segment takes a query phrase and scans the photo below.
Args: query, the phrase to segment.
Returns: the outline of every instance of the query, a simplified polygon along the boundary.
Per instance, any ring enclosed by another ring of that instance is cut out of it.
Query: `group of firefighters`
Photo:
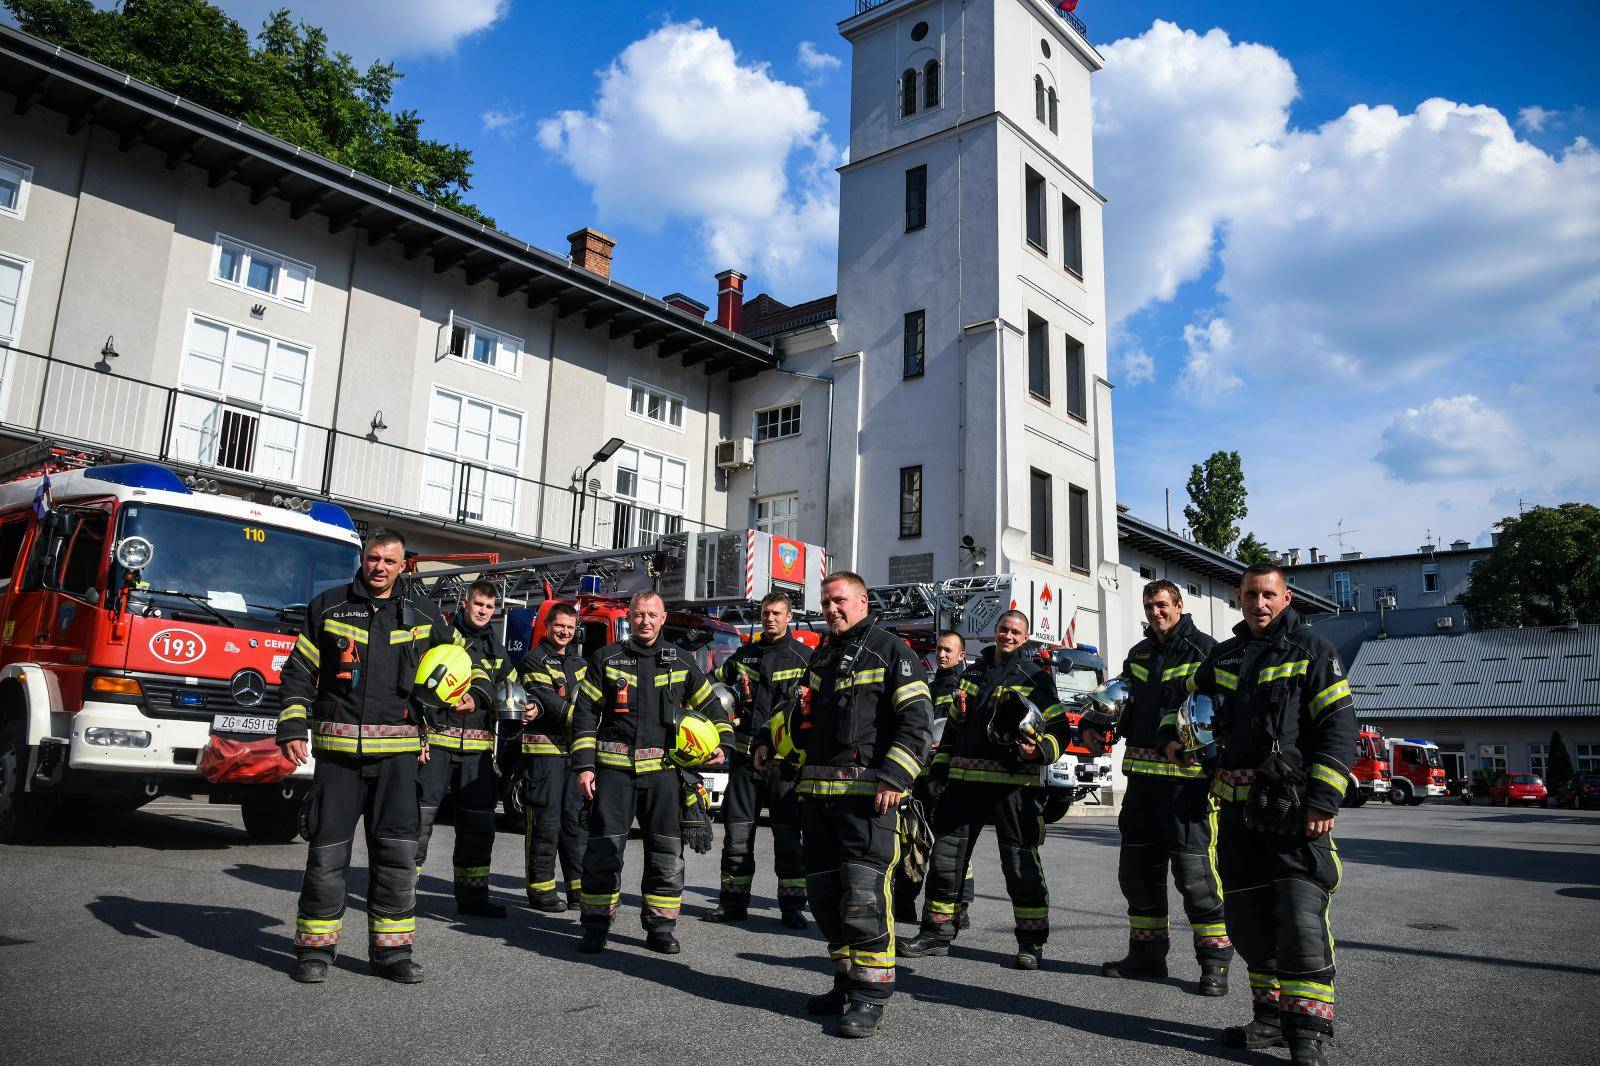
[[[1050,801],[1039,774],[1075,738],[1051,675],[1028,649],[1029,619],[1013,610],[998,618],[993,642],[968,666],[960,635],[940,634],[934,675],[899,637],[878,624],[860,576],[840,571],[823,579],[821,611],[829,633],[814,652],[789,633],[790,602],[777,592],[761,603],[761,632],[707,677],[691,655],[661,638],[666,606],[654,591],[632,597],[627,639],[578,655],[576,610],[560,603],[547,612],[543,640],[515,664],[489,627],[499,604],[492,584],[474,583],[451,624],[399,589],[406,545],[398,533],[369,534],[355,580],[315,597],[284,671],[278,743],[296,764],[318,756],[302,827],[310,846],[296,921],[296,981],[324,982],[340,941],[354,830],[363,824],[370,864],[368,960],[378,976],[415,984],[415,892],[435,815],[447,793],[455,804],[455,900],[462,915],[505,916],[488,892],[496,803],[494,722],[508,678],[526,691],[521,734],[528,906],[541,911],[580,910],[582,953],[603,951],[620,897],[625,844],[634,824],[642,832],[642,921],[650,950],[677,954],[686,839],[710,847],[705,792],[679,770],[684,745],[699,745],[698,766],[727,770],[719,903],[702,921],[741,922],[750,909],[757,816],[769,811],[782,922],[805,929],[808,907],[829,946],[833,987],[805,1003],[808,1014],[837,1016],[838,1036],[873,1035],[896,985],[895,917],[908,917],[918,888],[899,858],[925,801],[932,832],[919,934],[897,947],[908,957],[945,956],[966,920],[974,845],[985,826],[994,827],[1014,920],[1017,969],[1038,970],[1049,933],[1049,898],[1040,857]],[[1169,869],[1183,900],[1200,969],[1198,994],[1224,996],[1234,948],[1247,963],[1253,1018],[1221,1033],[1230,1048],[1288,1047],[1295,1063],[1320,1063],[1332,1029],[1335,967],[1328,906],[1341,874],[1331,834],[1355,744],[1353,704],[1334,649],[1299,619],[1282,571],[1267,563],[1245,569],[1238,596],[1244,619],[1220,645],[1195,627],[1173,582],[1153,581],[1143,589],[1147,634],[1124,662],[1122,713],[1102,729],[1086,717],[1077,738],[1096,755],[1120,738],[1127,740],[1118,878],[1129,909],[1127,954],[1101,968],[1106,978],[1165,979],[1170,939],[1166,882]],[[472,668],[450,694],[424,669],[443,648],[466,648]],[[1201,760],[1182,716],[1198,700],[1212,700],[1214,745]],[[703,731],[684,740],[691,717]]]

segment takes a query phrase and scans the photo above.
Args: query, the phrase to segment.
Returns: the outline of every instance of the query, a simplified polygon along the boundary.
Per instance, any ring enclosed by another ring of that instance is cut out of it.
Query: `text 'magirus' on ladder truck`
[[[215,802],[240,802],[246,828],[257,839],[288,841],[296,834],[301,793],[310,783],[309,765],[269,782],[212,765],[213,780],[202,776],[203,757],[222,738],[241,746],[274,736],[280,674],[301,625],[304,607],[318,592],[351,579],[359,564],[360,544],[353,519],[339,506],[276,496],[274,505],[216,494],[216,483],[146,462],[118,463],[46,442],[11,456],[0,477],[0,841],[41,829],[57,800],[85,801],[96,807],[131,810],[161,794],[208,795]]]
[[[723,612],[750,611],[768,592],[783,591],[789,594],[796,614],[819,611],[826,561],[823,547],[754,530],[668,534],[649,546],[573,553],[534,559],[417,569],[409,578],[415,594],[427,597],[445,614],[454,614],[473,580],[486,579],[499,588],[501,610],[496,617],[510,660],[518,662],[544,637],[549,611],[558,603],[571,603],[579,613],[578,643],[584,655],[629,636],[627,602],[634,593],[652,588],[661,593],[668,610],[662,637],[695,657],[698,666],[709,676],[743,644],[739,628],[718,616]],[[521,794],[517,773],[504,774],[502,798],[509,824],[522,825]],[[728,778],[724,771],[700,770],[715,810],[720,805]],[[497,746],[502,753],[502,766],[511,761],[510,740],[521,725],[502,721]],[[448,556],[424,561],[444,564]]]

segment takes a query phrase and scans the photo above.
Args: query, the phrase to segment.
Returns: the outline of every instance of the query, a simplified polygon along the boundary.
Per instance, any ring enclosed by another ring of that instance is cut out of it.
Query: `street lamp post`
[[[571,545],[575,550],[579,545],[588,492],[588,476],[595,466],[611,458],[626,442],[620,437],[613,437],[594,453],[590,462],[577,477],[579,497],[579,504],[576,512]]]

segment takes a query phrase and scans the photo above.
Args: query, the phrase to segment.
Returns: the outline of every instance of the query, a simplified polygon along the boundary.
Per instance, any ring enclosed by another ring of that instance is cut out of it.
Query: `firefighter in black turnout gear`
[[[964,703],[965,695],[960,693],[960,680],[965,668],[965,640],[958,632],[948,630],[939,634],[936,644],[936,669],[930,683],[934,712],[934,747],[944,729],[949,728],[949,717],[958,700]],[[914,924],[921,921],[917,901],[926,881],[913,881],[902,868],[897,868],[893,890],[896,920]],[[937,803],[929,791],[931,763],[924,767],[912,792],[931,822]],[[970,863],[965,875],[961,905],[956,920],[957,929],[964,929],[969,925],[968,909],[975,896],[975,884]]]
[[[426,756],[426,719],[447,709],[427,708],[412,688],[422,655],[433,646],[457,642],[453,630],[428,607],[400,595],[395,588],[404,563],[404,538],[390,530],[376,530],[366,539],[360,572],[353,581],[316,595],[307,606],[306,625],[282,671],[282,702],[276,737],[288,758],[300,765],[316,752],[314,784],[301,817],[310,848],[297,911],[294,979],[307,984],[324,982],[341,938],[348,872],[356,823],[364,822],[369,863],[369,961],[376,974],[406,984],[422,980],[422,969],[412,958],[415,935],[415,859],[419,826],[418,762]]]
[[[1253,1021],[1224,1030],[1223,1042],[1232,1047],[1288,1046],[1296,1064],[1323,1064],[1322,1043],[1332,1037],[1334,1008],[1334,945],[1329,916],[1330,900],[1341,880],[1341,866],[1331,831],[1347,785],[1357,733],[1350,687],[1331,643],[1300,620],[1281,569],[1270,563],[1246,568],[1238,595],[1244,618],[1232,637],[1218,644],[1190,680],[1190,689],[1216,701],[1215,735],[1221,758],[1212,792],[1221,800],[1219,851],[1229,933],[1247,967],[1253,998]],[[1164,752],[1174,761],[1184,758],[1173,720],[1167,721],[1161,737]]]
[[[670,955],[681,950],[674,932],[681,905],[684,869],[680,814],[684,799],[680,776],[671,759],[681,715],[691,709],[713,722],[723,743],[707,766],[725,765],[732,750],[732,726],[711,685],[689,654],[660,638],[666,607],[657,592],[636,593],[629,605],[630,638],[606,646],[590,657],[575,710],[571,760],[578,786],[592,803],[580,901],[584,934],[578,950],[589,954],[603,950],[619,899],[624,851],[635,818],[643,834],[642,919],[650,949]]]
[[[892,914],[892,877],[899,855],[899,804],[918,776],[927,756],[933,711],[924,666],[904,643],[869,617],[866,585],[859,575],[843,571],[824,578],[821,609],[831,634],[811,658],[792,734],[804,757],[798,789],[802,797],[802,841],[809,905],[829,947],[834,972],[833,989],[808,1001],[807,1013],[840,1015],[836,1033],[847,1038],[874,1034],[895,982],[895,941]],[[761,739],[751,753],[757,770],[766,770],[774,756],[771,739]]]
[[[901,948],[906,957],[945,955],[956,936],[963,878],[984,825],[995,826],[1002,866],[1013,908],[1017,952],[1012,963],[1017,969],[1038,970],[1049,933],[1049,895],[1038,851],[1044,840],[1044,791],[1040,768],[1057,760],[1069,741],[1070,725],[1059,702],[1051,673],[1026,650],[1030,622],[1020,611],[1002,613],[996,627],[996,640],[963,675],[959,689],[965,696],[965,713],[948,723],[932,761],[931,788],[939,794],[921,934]],[[1036,717],[1025,721],[1022,716],[1030,710]]]
[[[749,755],[753,738],[765,733],[774,708],[788,700],[801,685],[811,650],[790,634],[791,603],[785,592],[772,592],[762,600],[760,608],[762,631],[720,666],[720,678],[735,694],[735,751],[722,807],[724,829],[719,904],[701,919],[712,923],[740,921],[747,917],[755,865],[755,829],[762,807],[768,809],[773,838],[774,864],[778,880],[778,900],[784,926],[805,929],[806,890],[795,789],[798,771],[793,761],[779,760],[765,771],[756,771]]]
[[[1225,923],[1221,884],[1216,865],[1215,839],[1217,815],[1203,767],[1169,762],[1158,749],[1157,736],[1164,718],[1188,699],[1188,681],[1217,642],[1196,627],[1191,616],[1183,613],[1182,593],[1174,582],[1163,579],[1150,582],[1143,590],[1147,637],[1130,649],[1121,676],[1132,694],[1116,733],[1128,741],[1122,766],[1129,780],[1118,821],[1121,838],[1118,880],[1128,905],[1129,939],[1125,958],[1102,965],[1103,977],[1165,979],[1170,941],[1167,882],[1168,867],[1182,899],[1201,973],[1196,990],[1200,995],[1219,996],[1227,993],[1227,968],[1233,954]],[[1111,742],[1092,728],[1082,738],[1092,754],[1100,755]]]
[[[529,698],[521,739],[520,773],[524,786],[526,887],[530,909],[555,912],[578,908],[586,834],[580,825],[583,798],[572,779],[568,759],[573,710],[581,686],[587,675],[587,665],[574,644],[578,621],[576,608],[561,602],[547,611],[545,637],[527,654],[519,668]],[[559,857],[566,904],[557,895],[556,865]]]
[[[430,758],[420,769],[420,831],[416,856],[417,876],[422,875],[437,814],[447,793],[454,806],[453,883],[458,915],[504,918],[505,906],[491,901],[489,887],[499,794],[494,765],[495,724],[500,680],[518,678],[515,666],[507,662],[504,646],[490,628],[498,601],[497,589],[486,580],[472,583],[452,624],[474,661],[473,681],[469,697],[430,728]]]

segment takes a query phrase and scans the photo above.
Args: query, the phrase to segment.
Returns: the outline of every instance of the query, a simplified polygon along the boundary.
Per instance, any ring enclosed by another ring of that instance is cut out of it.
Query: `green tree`
[[[1600,622],[1600,507],[1581,503],[1564,503],[1555,507],[1536,507],[1519,516],[1503,519],[1502,532],[1492,552],[1472,570],[1467,590],[1457,599],[1484,628],[1556,625],[1571,621]]]
[[[1236,559],[1248,566],[1257,563],[1264,563],[1270,561],[1271,553],[1267,546],[1260,542],[1251,531],[1240,539],[1235,547],[1234,554]]]
[[[2,0],[22,30],[388,183],[405,189],[479,222],[495,224],[464,199],[471,186],[471,151],[422,136],[422,120],[416,112],[390,110],[395,84],[401,76],[391,64],[374,62],[362,73],[346,53],[328,51],[328,36],[314,25],[294,22],[286,9],[270,13],[253,47],[247,30],[206,0],[127,0],[105,11],[88,0]]]
[[[1191,503],[1185,507],[1184,513],[1195,541],[1220,552],[1226,552],[1239,536],[1238,521],[1247,515],[1246,492],[1240,456],[1237,451],[1216,451],[1201,464],[1193,465],[1186,487]]]
[[[1552,735],[1546,769],[1546,785],[1553,790],[1566,783],[1574,774],[1574,765],[1570,754],[1558,728]]]

